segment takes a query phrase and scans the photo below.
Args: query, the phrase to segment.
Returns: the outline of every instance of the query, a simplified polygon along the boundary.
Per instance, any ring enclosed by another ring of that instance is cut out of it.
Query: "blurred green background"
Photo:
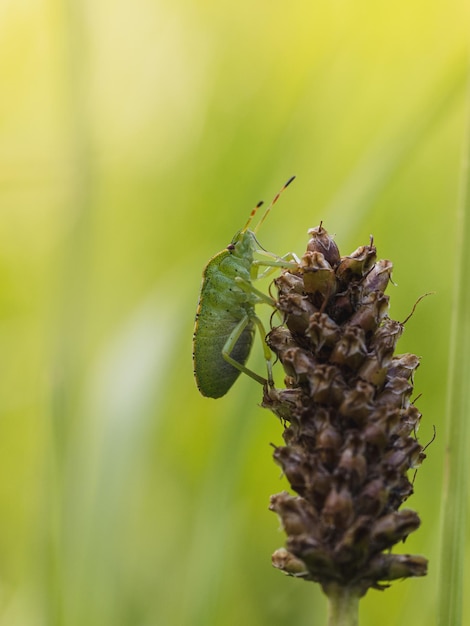
[[[326,601],[315,585],[287,578],[270,566],[271,553],[285,542],[276,517],[267,510],[270,495],[286,488],[268,444],[281,442],[281,426],[274,416],[260,408],[261,388],[246,376],[219,402],[200,397],[192,379],[191,338],[202,269],[208,258],[228,244],[258,199],[269,200],[292,173],[298,176],[263,226],[259,241],[273,252],[304,251],[307,229],[323,221],[345,255],[374,236],[380,257],[393,259],[395,286],[390,287],[392,318],[403,320],[423,292],[437,292],[419,305],[398,347],[423,357],[415,382],[423,419],[419,438],[427,443],[436,425],[437,436],[415,481],[415,494],[407,504],[421,514],[423,524],[402,549],[430,557],[429,577],[395,583],[387,592],[370,591],[361,604],[361,625],[433,624],[438,580],[446,384],[457,206],[465,122],[469,5],[463,0],[419,0],[395,3],[367,0],[225,2],[180,0],[93,1],[1,0],[0,5],[0,624],[11,626],[295,625],[325,624]],[[251,366],[262,371],[259,349],[254,350]]]

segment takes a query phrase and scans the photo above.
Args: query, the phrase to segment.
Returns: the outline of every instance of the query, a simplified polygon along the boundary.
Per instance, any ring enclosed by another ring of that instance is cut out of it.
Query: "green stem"
[[[465,586],[465,561],[466,513],[468,490],[469,457],[468,453],[469,435],[470,395],[468,385],[470,374],[470,329],[469,325],[470,305],[470,256],[468,252],[470,243],[470,84],[467,105],[466,135],[464,140],[463,169],[457,217],[457,252],[453,306],[453,312],[449,367],[449,380],[448,384],[446,448],[443,502],[442,506],[441,549],[438,614],[438,626],[457,625],[462,624],[464,590]]]
[[[331,584],[324,590],[329,599],[328,626],[358,626],[358,617],[359,601],[360,595],[357,589]]]

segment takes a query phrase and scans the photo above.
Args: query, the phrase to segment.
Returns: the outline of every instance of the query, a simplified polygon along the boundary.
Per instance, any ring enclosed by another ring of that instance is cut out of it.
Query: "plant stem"
[[[470,88],[467,105],[466,133],[464,141],[463,169],[457,217],[458,236],[457,245],[456,276],[454,293],[447,408],[446,456],[445,463],[442,528],[438,615],[438,626],[457,625],[462,624],[464,583],[464,566],[469,462],[468,457],[468,423],[470,411],[470,394],[468,388],[468,382],[470,375],[470,331],[468,322],[470,309],[470,292],[468,287],[470,279],[470,258],[468,252],[470,240]]]
[[[354,588],[341,586],[331,583],[325,591],[329,601],[328,626],[358,626],[359,592]]]

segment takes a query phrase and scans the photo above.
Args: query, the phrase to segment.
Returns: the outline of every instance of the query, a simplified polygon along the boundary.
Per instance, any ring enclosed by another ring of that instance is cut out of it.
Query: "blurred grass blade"
[[[466,134],[464,142],[461,192],[458,204],[457,225],[457,258],[451,334],[447,411],[446,456],[445,460],[443,506],[438,618],[438,626],[459,626],[462,622],[462,612],[466,517],[468,474],[468,431],[467,424],[470,412],[470,390],[468,384],[470,376],[470,256],[467,252],[470,248],[470,191],[469,184],[470,140],[470,96],[467,105]]]
[[[361,224],[371,210],[379,195],[415,149],[446,119],[465,89],[466,81],[466,69],[459,64],[449,64],[435,81],[428,96],[420,101],[413,113],[396,125],[382,131],[382,135],[376,138],[364,152],[350,175],[336,193],[329,206],[323,209],[323,214],[327,216],[326,221],[346,221],[347,225]]]

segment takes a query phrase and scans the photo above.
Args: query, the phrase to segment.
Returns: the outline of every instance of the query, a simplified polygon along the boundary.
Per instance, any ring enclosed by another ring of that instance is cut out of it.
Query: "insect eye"
[[[232,243],[227,246],[227,250],[231,251],[235,249],[235,244]]]

